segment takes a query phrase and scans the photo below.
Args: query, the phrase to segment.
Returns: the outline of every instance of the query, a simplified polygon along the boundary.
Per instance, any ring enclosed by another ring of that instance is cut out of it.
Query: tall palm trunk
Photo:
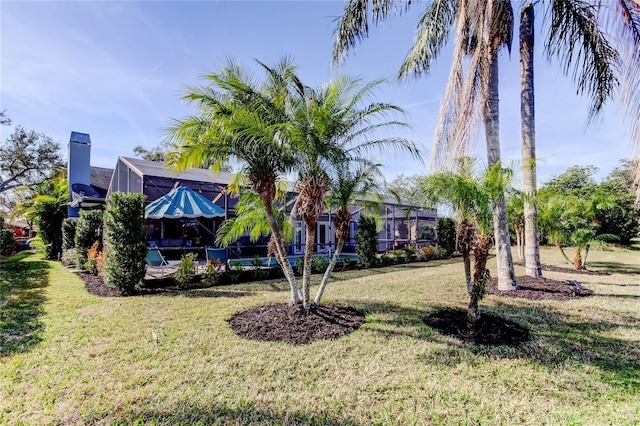
[[[522,134],[523,184],[523,190],[525,194],[524,204],[525,230],[525,257],[526,275],[537,279],[542,277],[539,248],[539,236],[537,224],[537,208],[535,199],[536,191],[535,116],[534,91],[534,11],[532,3],[528,3],[522,8],[520,26],[520,52],[521,74],[521,112]]]
[[[308,218],[305,220],[306,232],[305,250],[304,259],[303,278],[302,289],[302,301],[305,312],[309,312],[310,308],[310,287],[312,267],[311,263],[314,251],[315,243],[317,221],[313,218]]]
[[[517,286],[512,256],[509,231],[504,194],[502,192],[497,200],[493,200],[492,211],[495,240],[497,252],[498,286],[499,290],[511,290]],[[489,60],[488,73],[484,111],[488,164],[490,168],[501,161],[499,129],[498,66],[497,48],[493,51],[488,53]]]
[[[285,276],[290,285],[291,293],[290,304],[296,304],[300,303],[300,291],[295,279],[295,275],[287,256],[286,249],[283,245],[284,238],[280,229],[277,223],[273,209],[272,198],[263,192],[258,192],[263,203],[270,227],[271,232],[276,242],[275,247],[277,251],[276,259],[278,260]]]

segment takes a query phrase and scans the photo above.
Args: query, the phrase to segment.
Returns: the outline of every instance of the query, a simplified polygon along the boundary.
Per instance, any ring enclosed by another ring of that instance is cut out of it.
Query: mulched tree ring
[[[517,346],[525,342],[529,341],[531,337],[528,329],[510,320],[488,313],[481,313],[481,315],[473,327],[469,327],[467,319],[467,311],[459,309],[441,309],[431,314],[424,318],[424,323],[428,326],[437,330],[442,334],[459,339],[465,343],[478,345],[495,346],[503,345],[508,346]]]
[[[572,300],[581,297],[593,295],[593,291],[585,288],[579,289],[574,285],[565,281],[561,281],[544,278],[535,278],[527,276],[521,276],[516,278],[520,289],[518,290],[498,290],[497,285],[497,278],[493,278],[488,282],[486,287],[487,293],[499,296],[515,298],[522,298],[530,300],[556,300],[561,301]]]
[[[309,313],[305,314],[301,305],[271,304],[256,307],[236,314],[228,320],[233,331],[240,336],[253,340],[285,342],[294,345],[301,345],[324,339],[335,339],[351,333],[358,329],[365,321],[365,316],[351,307],[338,304],[324,304],[312,308]]]

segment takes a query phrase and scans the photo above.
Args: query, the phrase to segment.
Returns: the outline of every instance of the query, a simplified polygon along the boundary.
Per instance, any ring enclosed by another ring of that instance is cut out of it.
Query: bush
[[[406,254],[404,250],[400,249],[401,250],[395,250],[393,251],[393,255],[397,263],[405,263],[407,262],[407,258]]]
[[[444,249],[446,253],[445,254],[451,255],[455,252],[456,248],[456,222],[450,218],[442,217],[438,219],[438,243],[439,247]]]
[[[234,282],[238,281],[243,271],[243,266],[240,260],[236,260],[228,262],[226,270],[227,274],[232,282]]]
[[[39,232],[39,236],[43,242],[45,259],[57,259],[61,257],[62,249],[62,222],[65,218],[64,205],[55,200],[42,200],[35,203],[34,209],[36,214],[35,221],[38,226]]]
[[[76,229],[78,218],[65,218],[62,223],[62,243],[63,255],[64,257],[64,252],[75,248],[75,241]]]
[[[356,251],[363,266],[367,268],[373,266],[377,263],[377,236],[375,219],[367,216],[361,216],[358,221],[358,228],[355,233],[356,247]]]
[[[62,264],[68,267],[73,266],[75,266],[76,258],[77,260],[76,252],[75,248],[70,248],[72,249],[63,250],[62,254],[61,259]]]
[[[261,279],[265,277],[269,274],[269,271],[263,268],[265,265],[264,261],[257,255],[252,259],[250,267],[252,268],[253,277],[257,279]]]
[[[145,275],[145,257],[147,253],[144,216],[145,198],[144,194],[113,192],[110,197],[104,215],[105,251],[105,260],[104,277],[107,284],[119,290],[124,294],[132,294]]]
[[[204,271],[202,275],[202,281],[206,284],[210,285],[214,285],[218,283],[220,277],[223,264],[219,259],[213,257],[205,266]]]
[[[316,255],[312,256],[311,261],[312,272],[320,273],[325,271],[329,263],[329,261],[327,257],[323,255]]]
[[[438,256],[439,252],[436,252],[435,248],[430,245],[427,246],[423,247],[422,246],[421,250],[423,257],[424,260],[430,260]]]
[[[96,275],[99,273],[99,262],[103,262],[102,252],[98,250],[99,244],[96,240],[87,253],[87,259],[84,265],[84,269],[93,274]]]
[[[11,230],[4,228],[4,217],[0,216],[0,255],[6,256],[10,256],[16,252],[16,243]]]
[[[197,253],[190,253],[183,255],[177,269],[174,279],[180,288],[186,288],[188,284],[192,283],[195,277],[196,271],[196,266],[195,262],[197,257]]]
[[[391,256],[385,253],[380,257],[380,262],[385,266],[394,264],[394,258]]]
[[[75,236],[75,242],[77,258],[76,265],[83,267],[87,261],[87,253],[92,246],[97,242],[98,244],[97,251],[102,251],[103,213],[101,210],[81,210],[79,219],[77,221]]]

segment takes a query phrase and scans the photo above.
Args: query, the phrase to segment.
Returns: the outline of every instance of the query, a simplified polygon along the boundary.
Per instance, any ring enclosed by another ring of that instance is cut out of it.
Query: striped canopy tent
[[[145,218],[150,219],[168,219],[191,218],[198,218],[202,217],[207,218],[222,217],[226,215],[223,209],[197,192],[186,186],[177,186],[167,194],[159,198],[148,205],[145,210]]]

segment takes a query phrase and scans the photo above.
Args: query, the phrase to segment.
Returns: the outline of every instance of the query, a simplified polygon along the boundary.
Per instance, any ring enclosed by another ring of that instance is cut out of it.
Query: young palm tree
[[[433,205],[445,203],[456,213],[460,220],[457,232],[457,248],[463,256],[467,289],[470,298],[468,316],[470,323],[474,323],[479,317],[478,302],[484,297],[486,284],[489,278],[489,273],[486,267],[491,241],[489,233],[491,226],[491,204],[496,203],[508,184],[509,178],[512,174],[510,170],[501,168],[499,164],[482,173],[478,172],[475,159],[467,158],[456,159],[455,170],[442,170],[427,177],[421,182],[419,190],[427,203]],[[472,275],[471,268],[471,255],[472,251],[474,256],[474,266]]]
[[[508,0],[489,0],[485,2],[474,2],[466,0],[436,0],[428,2],[418,25],[416,41],[400,70],[399,78],[427,73],[446,42],[451,29],[456,26],[456,38],[454,46],[454,57],[436,131],[431,163],[433,168],[444,166],[453,158],[469,155],[470,137],[475,131],[481,117],[484,123],[488,162],[490,167],[500,162],[499,118],[498,104],[498,51],[503,46],[510,47],[514,13]],[[347,5],[337,27],[337,38],[334,48],[333,61],[338,62],[343,59],[347,51],[368,34],[368,1],[351,0]],[[516,286],[504,197],[493,204],[494,230],[497,248],[499,289],[511,289]],[[375,23],[379,23],[401,10],[396,0],[372,2],[371,14]],[[408,8],[411,2],[405,2]]]
[[[348,163],[339,163],[331,177],[330,184],[330,189],[327,199],[327,204],[334,210],[334,225],[337,242],[336,247],[322,280],[314,301],[315,305],[319,305],[323,294],[344,247],[345,243],[349,237],[352,214],[349,208],[357,203],[364,206],[365,210],[378,211],[381,203],[377,194],[382,187],[380,165],[363,161],[358,162],[355,169]]]
[[[310,308],[309,290],[311,275],[311,263],[315,241],[317,221],[326,208],[325,200],[330,187],[331,180],[330,176],[334,169],[362,158],[369,151],[375,149],[380,151],[389,147],[408,152],[415,156],[419,156],[417,149],[411,141],[397,137],[378,137],[374,134],[377,130],[407,126],[403,123],[386,117],[392,112],[403,112],[398,106],[377,102],[367,103],[373,91],[382,81],[375,81],[365,84],[359,79],[342,76],[315,90],[300,84],[295,85],[296,95],[294,106],[294,120],[291,124],[292,143],[298,177],[296,185],[299,194],[291,214],[301,217],[305,224],[306,232],[302,292],[303,305],[307,312]]]
[[[204,77],[211,84],[204,86],[188,87],[184,99],[198,108],[198,114],[181,120],[176,120],[168,130],[168,141],[172,146],[165,163],[178,169],[211,164],[214,171],[231,159],[240,162],[247,182],[262,202],[274,240],[278,242],[275,246],[281,266],[291,288],[291,303],[300,303],[300,296],[294,273],[287,257],[287,250],[281,227],[278,223],[273,207],[277,181],[292,170],[295,162],[288,134],[288,126],[292,119],[290,87],[296,68],[286,57],[272,68],[258,62],[267,77],[260,83],[230,58],[220,71]]]

